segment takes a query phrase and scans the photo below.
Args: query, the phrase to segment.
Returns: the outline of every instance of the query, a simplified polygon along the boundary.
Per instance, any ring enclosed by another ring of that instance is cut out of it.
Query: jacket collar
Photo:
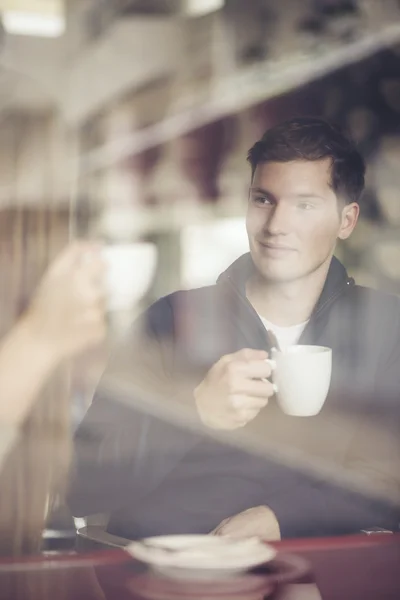
[[[354,285],[354,280],[348,276],[346,269],[336,257],[333,257],[329,268],[328,274],[322,292],[314,310],[314,315],[322,310],[338,295],[344,290],[347,285]],[[219,276],[217,283],[219,285],[227,283],[233,284],[236,289],[245,300],[246,298],[246,283],[253,272],[255,268],[250,253],[248,253],[238,258],[226,271]]]

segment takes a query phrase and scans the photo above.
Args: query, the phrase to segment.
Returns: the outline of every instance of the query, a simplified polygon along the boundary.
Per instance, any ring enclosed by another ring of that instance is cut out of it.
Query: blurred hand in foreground
[[[50,266],[42,279],[23,319],[31,332],[41,343],[43,348],[51,349],[57,361],[70,357],[100,342],[105,336],[106,330],[104,284],[105,267],[102,260],[100,248],[96,244],[85,242],[74,242],[63,251]]]

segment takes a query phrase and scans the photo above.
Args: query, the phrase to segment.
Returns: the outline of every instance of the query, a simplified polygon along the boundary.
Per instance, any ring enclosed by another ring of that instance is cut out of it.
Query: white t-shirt
[[[276,337],[278,341],[280,348],[284,350],[293,345],[297,344],[308,322],[308,321],[299,324],[294,326],[286,327],[277,326],[259,315],[262,322],[266,329],[272,331]]]

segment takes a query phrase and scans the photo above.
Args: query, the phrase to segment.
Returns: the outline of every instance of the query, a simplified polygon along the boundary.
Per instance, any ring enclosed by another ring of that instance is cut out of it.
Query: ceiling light
[[[33,12],[11,11],[6,11],[2,13],[2,21],[5,31],[10,34],[52,38],[61,36],[65,30],[65,20],[63,15],[53,14],[42,14]]]
[[[225,0],[186,0],[186,15],[193,17],[197,17],[205,15],[209,13],[214,12],[223,8],[225,4]]]

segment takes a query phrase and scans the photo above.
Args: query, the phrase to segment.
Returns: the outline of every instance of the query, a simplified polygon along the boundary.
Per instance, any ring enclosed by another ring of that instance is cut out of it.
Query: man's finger
[[[240,395],[234,395],[230,400],[231,405],[234,409],[238,411],[255,410],[259,410],[267,406],[268,402],[268,398],[261,398],[256,396]]]
[[[235,395],[246,396],[251,396],[257,398],[263,399],[267,399],[273,396],[275,392],[274,385],[270,381],[266,380],[246,379],[242,379],[244,380],[239,380],[235,386]]]
[[[220,530],[221,530],[221,525],[220,525],[217,527],[209,533],[209,535],[213,535],[214,536],[218,535]]]
[[[272,370],[270,363],[263,359],[262,360],[258,360],[238,362],[237,367],[237,371],[241,373],[245,377],[252,379],[252,378],[259,379],[268,378],[271,376]]]
[[[247,362],[248,361],[260,361],[268,359],[268,352],[261,350],[257,350],[246,348],[234,353],[227,356],[229,358],[229,362],[234,361],[234,360]]]

